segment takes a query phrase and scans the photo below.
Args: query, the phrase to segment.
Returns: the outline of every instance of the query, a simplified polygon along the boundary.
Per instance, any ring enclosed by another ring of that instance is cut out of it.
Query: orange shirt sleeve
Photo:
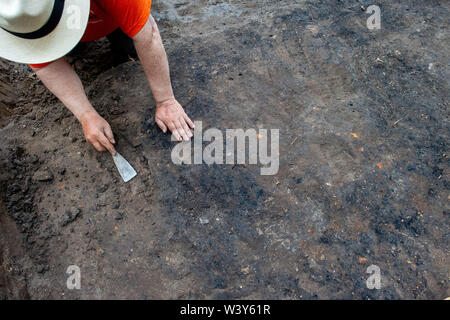
[[[29,66],[31,66],[33,68],[41,68],[46,66],[50,64],[52,62],[47,62],[49,63],[35,64],[29,64]]]
[[[133,37],[140,31],[147,21],[150,15],[152,0],[97,0],[97,2],[105,12],[108,15],[115,21],[124,33],[131,37]]]

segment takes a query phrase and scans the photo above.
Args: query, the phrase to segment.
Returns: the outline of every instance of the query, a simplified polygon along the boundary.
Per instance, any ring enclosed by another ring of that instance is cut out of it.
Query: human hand
[[[113,134],[110,126],[106,120],[100,116],[97,112],[93,111],[89,111],[80,116],[80,122],[83,128],[84,133],[86,140],[94,146],[96,150],[100,151],[100,152],[108,150],[111,154],[115,155],[116,151],[113,145],[115,142]]]
[[[188,141],[193,135],[190,128],[194,129],[194,124],[184,111],[181,105],[173,98],[157,104],[155,117],[155,121],[160,128],[165,134],[168,128],[179,142],[183,140]]]

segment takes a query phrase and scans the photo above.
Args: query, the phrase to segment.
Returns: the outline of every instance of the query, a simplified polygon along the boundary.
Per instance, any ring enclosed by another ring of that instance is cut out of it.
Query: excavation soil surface
[[[152,12],[159,25],[168,53],[175,94],[193,120],[202,121],[203,129],[279,129],[279,172],[272,176],[261,176],[262,164],[208,165],[175,165],[170,157],[175,144],[154,125],[155,104],[139,62],[113,56],[106,40],[91,43],[68,58],[80,75],[93,105],[109,121],[118,140],[118,150],[135,168],[139,175],[127,184],[122,182],[109,155],[98,153],[86,143],[77,120],[47,91],[27,66],[4,62],[0,76],[15,87],[17,97],[7,102],[14,115],[1,119],[0,140],[0,298],[103,299],[214,299],[396,299],[409,298],[442,299],[449,295],[449,204],[448,115],[449,87],[449,4],[445,1],[377,1],[381,8],[381,31],[367,29],[367,1],[198,1],[154,1]],[[81,269],[81,290],[67,289],[67,268],[73,264]],[[381,290],[367,288],[368,266],[377,265],[381,273]]]

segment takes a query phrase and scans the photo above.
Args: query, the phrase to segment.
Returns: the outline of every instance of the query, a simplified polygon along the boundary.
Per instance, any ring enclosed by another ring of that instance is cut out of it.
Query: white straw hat
[[[0,0],[0,57],[16,62],[36,64],[50,62],[60,58],[73,49],[81,39],[88,23],[90,6],[90,0]]]

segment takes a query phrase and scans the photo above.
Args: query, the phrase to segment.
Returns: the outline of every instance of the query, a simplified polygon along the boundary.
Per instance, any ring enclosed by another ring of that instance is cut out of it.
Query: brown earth
[[[127,184],[122,182],[109,155],[97,153],[85,142],[78,121],[42,86],[27,66],[4,62],[0,64],[1,82],[11,84],[17,98],[1,100],[14,114],[2,115],[0,131],[0,298],[103,299],[253,298],[296,299],[398,299],[411,298],[440,299],[449,296],[449,228],[448,103],[449,99],[448,30],[449,4],[444,1],[379,1],[382,11],[382,30],[368,31],[364,9],[373,3],[362,1],[192,1],[154,1],[152,12],[160,27],[168,51],[175,94],[193,120],[202,121],[204,128],[255,128],[280,129],[280,170],[276,176],[261,176],[259,165],[173,165],[170,155],[175,144],[154,125],[154,102],[138,61],[126,61],[111,54],[106,39],[92,43],[68,58],[83,80],[92,103],[111,124],[118,141],[118,149],[134,166],[139,175]],[[381,291],[366,288],[367,266],[379,265],[382,276]],[[66,268],[71,265],[81,267],[81,290],[66,289]]]

